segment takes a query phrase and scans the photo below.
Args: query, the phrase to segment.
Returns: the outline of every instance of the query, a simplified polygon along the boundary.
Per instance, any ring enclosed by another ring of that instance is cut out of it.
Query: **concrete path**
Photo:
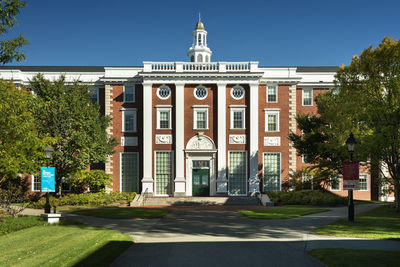
[[[245,265],[270,266],[321,266],[321,264],[307,254],[307,250],[324,247],[400,250],[400,242],[387,240],[375,240],[351,238],[341,238],[315,235],[308,232],[313,229],[347,216],[347,207],[332,208],[329,212],[314,214],[287,220],[265,220],[249,219],[233,211],[175,211],[162,219],[142,220],[114,220],[69,214],[65,214],[66,217],[89,224],[119,231],[131,235],[136,243],[117,259],[111,266],[241,266]],[[356,214],[377,207],[376,204],[356,205]]]

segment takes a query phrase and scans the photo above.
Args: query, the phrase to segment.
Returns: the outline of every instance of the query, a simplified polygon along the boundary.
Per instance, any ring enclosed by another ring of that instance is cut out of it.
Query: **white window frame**
[[[127,109],[122,109],[122,132],[137,132],[137,109],[135,108],[125,108]],[[126,130],[125,127],[125,114],[129,112],[130,113],[131,111],[134,115],[134,129],[132,130]]]
[[[137,168],[138,184],[138,189],[140,188],[140,184],[139,169],[139,155],[140,157],[139,152],[120,152],[120,158],[119,156],[120,164],[120,186],[119,191],[122,192],[122,154],[137,154],[137,162],[138,170]],[[138,193],[140,192],[135,192]]]
[[[246,118],[245,120],[246,112],[246,108],[244,107],[230,107],[230,129],[233,130],[242,130],[246,129]],[[243,123],[242,124],[243,127],[241,128],[234,128],[234,112],[242,112]]]
[[[228,171],[227,175],[228,181],[227,181],[229,184],[230,178],[230,170],[229,172],[230,165],[229,167],[230,159],[230,152],[245,152],[245,157],[246,175],[246,192],[245,194],[233,195],[229,195],[229,185],[228,185],[227,192],[229,196],[247,196],[249,191],[248,192],[249,188],[249,166],[248,151],[246,150],[228,150]]]
[[[366,177],[366,182],[367,188],[366,190],[362,189],[357,190],[360,191],[366,192],[369,191],[369,177],[368,173],[360,173],[359,176],[363,175],[364,176]]]
[[[278,84],[267,84],[266,93],[266,102],[269,103],[278,103]],[[268,98],[269,94],[268,93],[268,89],[270,86],[273,87],[271,86],[275,87],[276,99],[276,101],[269,101]]]
[[[159,130],[171,130],[172,128],[172,108],[170,107],[157,107],[157,125],[156,129]],[[161,128],[160,125],[160,113],[163,112],[168,112],[169,127],[167,128]]]
[[[199,100],[205,100],[208,96],[208,88],[202,85],[200,85],[196,87],[193,91],[194,97]],[[206,95],[203,97],[202,98],[198,97],[196,93],[198,89],[201,89],[199,88],[204,88],[206,92]]]
[[[302,106],[313,106],[313,89],[311,88],[303,88],[302,91]],[[311,104],[309,105],[305,105],[304,102],[305,98],[304,97],[304,93],[306,90],[309,91],[311,91]]]
[[[265,161],[265,154],[278,154],[279,156],[279,191],[282,191],[282,153],[280,152],[265,152],[263,153],[262,164],[262,170],[263,180],[261,186],[261,187],[264,192],[264,185],[265,173],[264,174],[265,165],[264,167]]]
[[[32,185],[31,191],[34,192],[41,192],[41,187],[39,190],[35,190],[34,183],[35,185],[35,177],[37,180],[39,176],[40,178],[40,175],[34,176],[36,175],[31,175],[31,187]],[[21,178],[22,180],[22,177]]]
[[[170,87],[166,85],[162,85],[158,88],[157,89],[156,93],[158,98],[162,100],[166,100],[170,98],[172,94],[172,91]],[[166,97],[162,97],[159,92],[162,89],[168,89],[169,91],[169,95]]]
[[[245,89],[243,87],[239,85],[236,85],[232,87],[230,93],[232,98],[236,100],[239,100],[244,98],[245,94]],[[243,94],[242,96],[238,98],[233,95],[233,91],[236,89],[238,89],[243,90]]]
[[[304,174],[306,175],[302,175],[301,179],[302,183],[303,184],[308,181],[312,182],[311,183],[311,190],[314,190],[313,185],[314,176],[311,174]],[[308,189],[304,189],[303,188],[301,189],[306,190]]]
[[[209,116],[208,107],[192,107],[194,108],[193,117],[193,129],[198,130],[208,130],[209,128]],[[197,113],[199,112],[205,112],[206,114],[205,119],[206,117],[206,123],[205,128],[198,128],[197,125]]]
[[[330,179],[330,190],[333,191],[341,191],[342,185],[342,177],[339,175],[336,176],[338,180],[339,189],[334,189],[332,186],[332,176]]]
[[[265,132],[279,132],[280,130],[280,110],[278,109],[265,109]],[[276,130],[272,130],[274,131],[268,129],[268,115],[276,115]]]
[[[172,176],[171,187],[172,195],[175,190],[174,185],[175,184],[173,180],[174,179],[175,171],[174,166],[175,168],[175,160],[174,151],[172,150],[155,150],[154,153],[154,167],[153,171],[154,183],[154,195],[157,196],[171,196],[167,194],[157,194],[157,179],[156,175],[157,159],[157,152],[170,152],[171,154],[171,170]]]
[[[135,85],[133,84],[124,84],[123,92],[124,100],[125,103],[134,103],[135,101],[135,90],[136,92]],[[131,101],[127,101],[126,98],[126,87],[133,87],[133,100]]]

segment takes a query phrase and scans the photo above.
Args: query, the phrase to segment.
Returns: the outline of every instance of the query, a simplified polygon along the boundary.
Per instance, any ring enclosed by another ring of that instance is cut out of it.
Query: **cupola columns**
[[[207,32],[204,27],[204,25],[201,21],[200,14],[199,15],[199,19],[196,25],[195,29],[192,34],[193,36],[193,42],[192,47],[190,47],[187,53],[190,62],[210,62],[211,60],[212,51],[207,47]]]

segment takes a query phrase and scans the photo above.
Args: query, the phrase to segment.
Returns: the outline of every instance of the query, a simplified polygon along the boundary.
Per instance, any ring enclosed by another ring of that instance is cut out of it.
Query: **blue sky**
[[[370,45],[376,46],[386,35],[400,39],[400,1],[374,1],[366,0],[362,1],[342,0],[297,1],[239,0],[221,1],[215,0],[179,1],[167,0],[163,1],[139,0],[71,0],[65,1],[43,0],[28,0],[28,6],[22,10],[18,17],[19,23],[6,37],[13,37],[19,32],[24,33],[30,44],[26,48],[28,60],[14,65],[82,65],[105,66],[139,66],[144,61],[188,61],[186,53],[192,42],[192,33],[200,11],[208,36],[208,45],[213,52],[212,61],[259,61],[261,66],[335,66],[349,63],[353,54],[358,54]]]

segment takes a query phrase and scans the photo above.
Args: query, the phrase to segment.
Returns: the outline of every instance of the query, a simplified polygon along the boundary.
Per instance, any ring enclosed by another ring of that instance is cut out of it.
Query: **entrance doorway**
[[[192,196],[209,196],[210,194],[210,172],[209,161],[201,160],[196,160],[198,161],[193,161],[192,176]]]

